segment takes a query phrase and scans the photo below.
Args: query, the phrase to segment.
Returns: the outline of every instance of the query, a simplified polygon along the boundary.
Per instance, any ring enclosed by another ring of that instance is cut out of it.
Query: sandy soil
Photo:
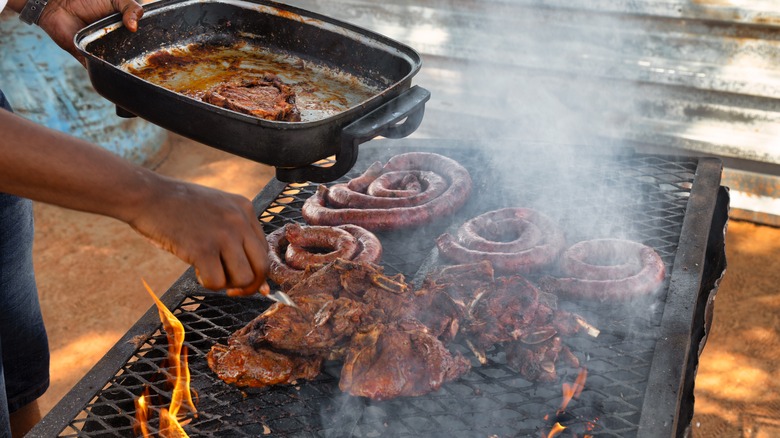
[[[780,229],[743,222],[730,221],[726,241],[728,267],[716,299],[712,330],[701,359],[695,385],[695,414],[693,424],[694,436],[709,437],[780,437],[780,368],[777,364],[780,360]]]
[[[43,310],[50,337],[52,356],[52,386],[40,401],[44,412],[48,411],[153,304],[140,281],[144,278],[160,296],[188,268],[175,257],[154,247],[124,224],[110,219],[39,204],[35,208],[36,222],[35,263]],[[777,366],[780,352],[780,229],[732,221],[727,236],[728,270],[717,297],[712,332],[702,357],[696,383],[696,411],[693,423],[694,435],[704,437],[780,437],[780,372]],[[271,168],[192,142],[173,135],[158,161],[149,165],[160,173],[253,197],[274,174]]]

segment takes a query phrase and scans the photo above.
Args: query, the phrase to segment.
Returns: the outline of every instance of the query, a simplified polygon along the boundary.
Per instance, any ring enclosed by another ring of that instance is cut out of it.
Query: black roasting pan
[[[411,87],[412,77],[421,69],[421,58],[415,50],[389,38],[335,19],[288,5],[264,0],[161,0],[145,5],[137,33],[130,32],[122,24],[118,14],[105,18],[79,31],[75,37],[76,46],[85,58],[90,80],[97,92],[117,105],[117,114],[125,116],[138,116],[166,129],[210,146],[259,162],[277,167],[277,178],[284,181],[332,181],[347,172],[356,161],[358,145],[377,136],[400,138],[413,132],[421,121],[429,92],[418,86]],[[215,47],[251,47],[255,53],[274,58],[278,76],[290,78],[299,102],[308,94],[310,102],[321,97],[323,102],[341,101],[341,107],[324,111],[302,111],[302,120],[298,122],[269,121],[215,106],[134,74],[130,69],[161,50],[186,48],[193,45]],[[322,77],[334,78],[346,85],[337,90],[318,88]],[[334,167],[320,167],[312,163],[336,155]]]

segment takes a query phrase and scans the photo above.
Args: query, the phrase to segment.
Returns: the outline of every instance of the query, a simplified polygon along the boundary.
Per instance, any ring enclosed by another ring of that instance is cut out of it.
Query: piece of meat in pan
[[[292,88],[281,81],[276,75],[266,74],[260,79],[244,80],[218,85],[207,92],[201,100],[214,105],[267,120],[295,122],[302,120],[296,104],[296,99]]]

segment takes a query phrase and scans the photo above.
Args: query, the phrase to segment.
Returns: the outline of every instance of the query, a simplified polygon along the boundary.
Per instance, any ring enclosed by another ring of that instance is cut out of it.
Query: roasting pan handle
[[[378,136],[396,139],[406,137],[418,128],[423,118],[425,104],[430,98],[430,91],[418,86],[414,86],[376,109],[353,122],[342,130],[340,151],[336,155],[336,161],[331,167],[323,167],[311,165],[295,168],[276,168],[276,179],[285,182],[314,182],[321,183],[334,181],[347,173],[356,163],[358,155],[358,146]]]
[[[414,86],[400,95],[384,104],[370,113],[352,123],[344,129],[344,134],[354,137],[357,144],[366,142],[378,136],[396,139],[408,136],[418,128],[423,118],[425,104],[430,98],[430,92],[418,86]]]

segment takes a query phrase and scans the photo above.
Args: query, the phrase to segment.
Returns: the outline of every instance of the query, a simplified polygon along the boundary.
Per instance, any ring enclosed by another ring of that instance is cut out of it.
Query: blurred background
[[[520,140],[591,144],[610,143],[642,152],[717,156],[724,161],[723,185],[730,188],[732,208],[726,241],[728,267],[716,299],[714,322],[697,374],[694,433],[703,436],[780,436],[780,373],[776,365],[780,355],[780,64],[780,13],[774,0],[594,0],[438,1],[295,0],[287,2],[367,28],[410,45],[423,55],[423,68],[414,81],[432,92],[423,123],[412,136],[430,138],[516,138]],[[187,268],[180,260],[154,247],[121,222],[36,203],[35,269],[52,352],[52,386],[42,400],[44,412],[51,408],[151,306],[142,278],[161,296]],[[0,85],[19,115],[95,143],[127,159],[170,176],[254,197],[275,174],[272,168],[199,144],[138,119],[117,118],[112,104],[94,93],[82,66],[51,42],[39,28],[22,24],[11,11],[0,14]]]

